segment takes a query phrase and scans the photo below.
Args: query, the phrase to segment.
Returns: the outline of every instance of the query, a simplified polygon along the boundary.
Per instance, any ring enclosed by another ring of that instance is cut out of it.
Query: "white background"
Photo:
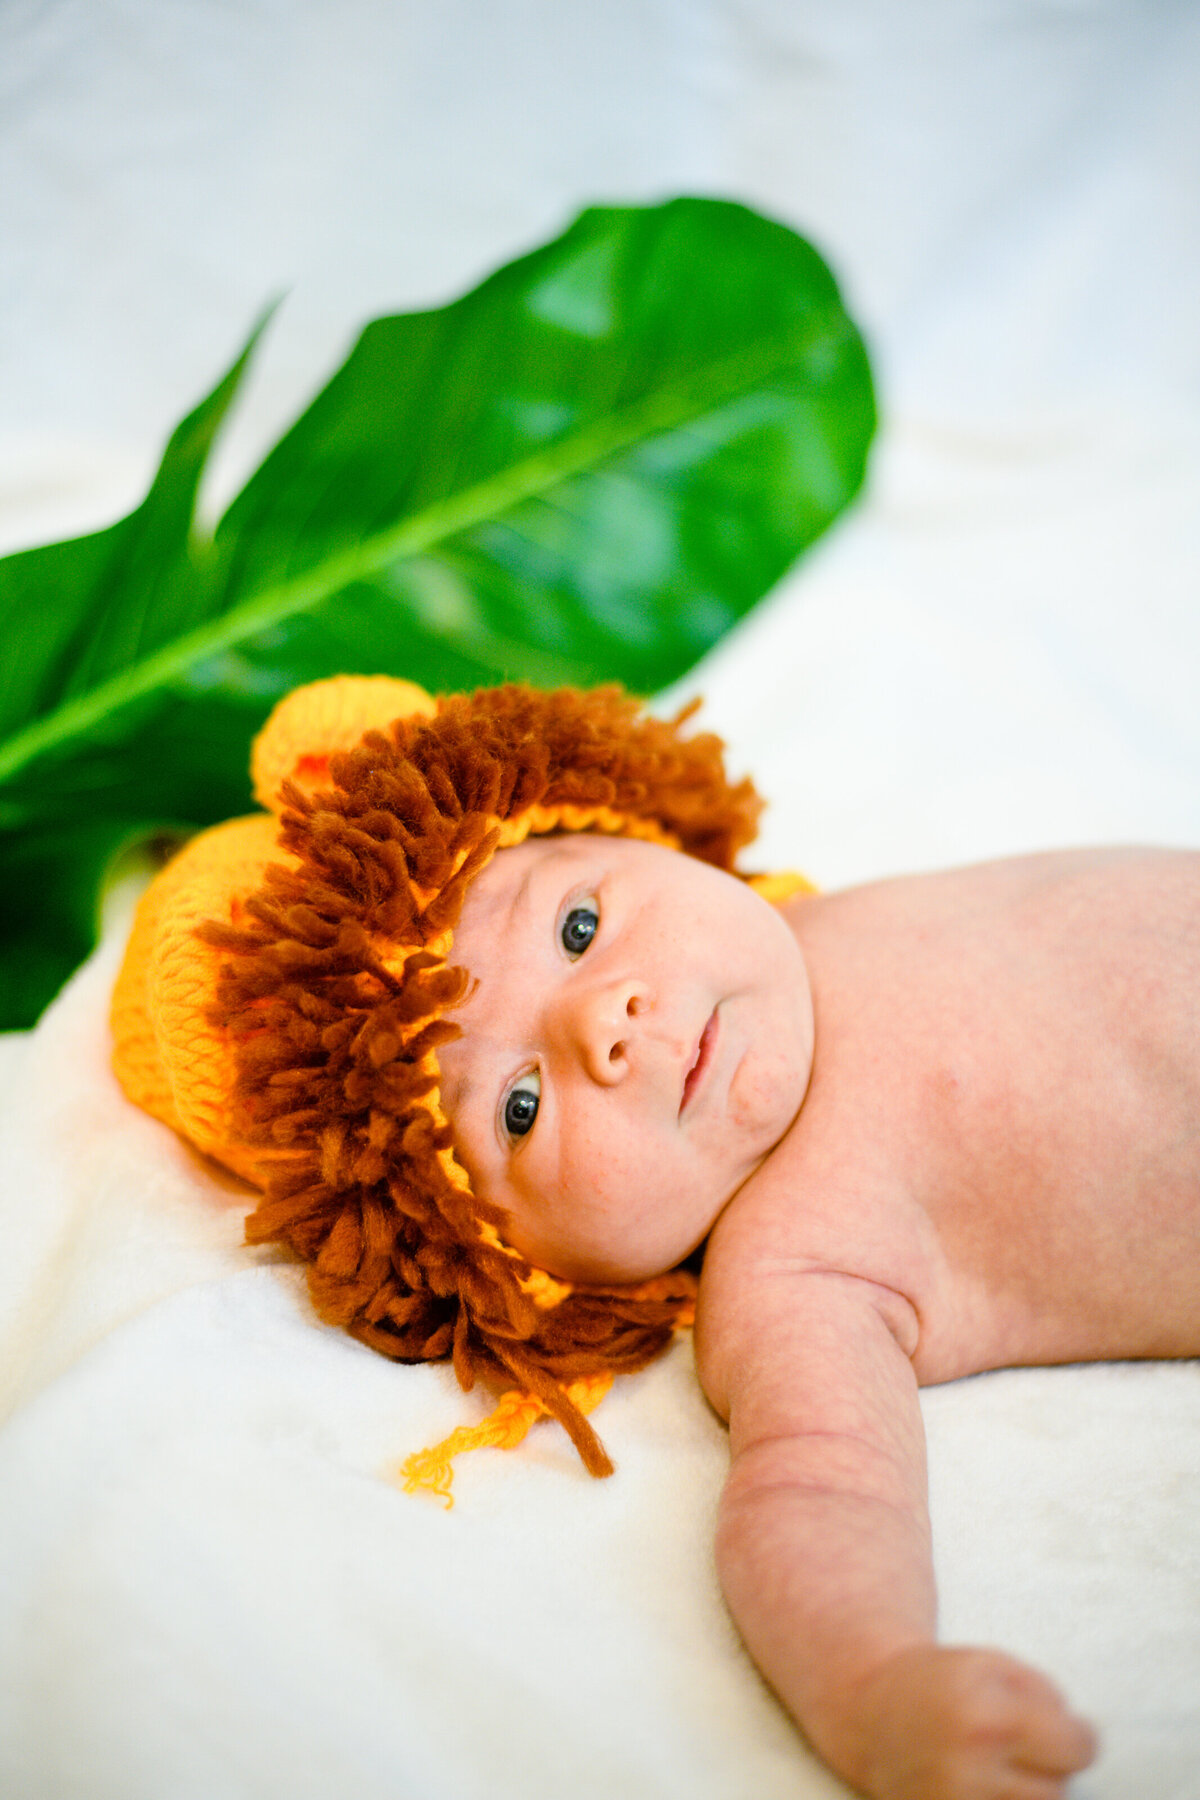
[[[1059,842],[1129,839],[1200,843],[1200,8],[1189,0],[403,0],[4,0],[0,7],[0,545],[10,548],[102,524],[137,502],[170,428],[225,366],[265,301],[286,294],[215,470],[210,507],[230,494],[375,313],[441,302],[564,225],[581,204],[705,191],[749,201],[810,235],[831,261],[872,347],[884,420],[867,498],[694,678],[732,750],[773,796],[761,860],[802,866],[824,883]],[[588,1485],[549,1426],[514,1457],[477,1456],[447,1517],[380,1480],[385,1464],[474,1414],[442,1370],[398,1371],[313,1323],[293,1274],[240,1249],[238,1197],[114,1094],[103,1039],[112,947],[31,1038],[5,1044],[3,1361],[14,1412],[0,1439],[0,1786],[19,1800],[269,1800],[370,1789],[420,1800],[577,1796],[821,1797],[834,1793],[744,1661],[716,1596],[706,1545],[725,1446],[695,1391],[686,1347],[612,1396],[597,1421],[621,1468],[615,1482]],[[1105,1757],[1077,1790],[1087,1800],[1198,1800],[1200,1781],[1200,1376],[1190,1366],[1001,1374],[926,1396],[947,1632],[1005,1643],[1049,1667],[1105,1731]]]

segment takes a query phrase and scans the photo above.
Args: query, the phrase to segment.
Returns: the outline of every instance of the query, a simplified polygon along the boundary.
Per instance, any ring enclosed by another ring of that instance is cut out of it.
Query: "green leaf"
[[[437,691],[516,677],[547,683],[615,678],[648,693],[677,678],[770,587],[857,492],[875,419],[865,349],[818,254],[795,234],[733,203],[687,199],[657,207],[589,209],[558,240],[499,270],[472,293],[439,310],[373,321],[327,386],[267,458],[208,538],[193,531],[195,496],[214,435],[235,393],[249,350],[173,436],[146,503],[110,531],[0,561],[0,619],[21,649],[0,690],[0,883],[11,890],[0,919],[23,944],[39,932],[37,895],[15,896],[17,834],[43,880],[87,884],[67,869],[73,828],[119,833],[155,819],[201,824],[247,807],[247,742],[276,698],[298,682],[341,670],[402,673]]]
[[[6,643],[19,646],[19,655],[7,657],[0,671],[0,739],[29,720],[50,715],[150,652],[180,636],[209,615],[218,596],[206,578],[204,547],[190,540],[197,490],[213,441],[235,395],[251,353],[266,322],[265,314],[228,374],[172,434],[145,502],[124,520],[96,534],[19,553],[0,561],[0,630]]]
[[[173,835],[148,821],[132,826],[127,822],[73,818],[60,829],[0,838],[0,939],[6,951],[0,963],[0,1016],[17,1024],[32,1021],[93,946],[99,926],[101,902],[111,876],[136,849],[147,848],[147,867],[160,860]]]

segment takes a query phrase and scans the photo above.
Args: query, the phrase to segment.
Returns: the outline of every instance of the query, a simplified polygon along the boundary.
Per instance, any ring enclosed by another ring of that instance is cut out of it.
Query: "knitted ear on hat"
[[[258,1186],[264,1179],[262,1153],[230,1137],[229,1101],[235,1082],[232,1044],[211,1015],[224,958],[197,936],[200,927],[213,918],[236,923],[246,898],[262,885],[268,866],[281,857],[277,817],[262,813],[224,823],[196,835],[154,880],[140,902],[112,999],[113,1066],[129,1098]],[[359,742],[365,732],[408,712],[434,713],[435,701],[415,684],[390,678],[341,676],[294,691],[279,703],[253,745],[252,766],[257,794],[267,807],[279,805],[279,790],[286,779],[306,790],[328,782],[329,755]]]
[[[647,837],[728,870],[754,832],[761,804],[750,783],[726,781],[719,740],[646,715],[618,689],[542,692],[510,686],[441,700],[432,716],[410,714],[328,760],[329,785],[315,790],[284,780],[280,840],[288,861],[271,868],[235,924],[214,919],[200,934],[225,960],[211,1019],[236,1047],[230,1130],[235,1143],[263,1157],[268,1187],[246,1227],[250,1241],[283,1243],[308,1263],[310,1290],[319,1314],[385,1354],[405,1361],[450,1357],[465,1388],[480,1375],[524,1390],[563,1422],[593,1473],[607,1473],[609,1462],[568,1387],[582,1380],[641,1367],[661,1350],[694,1302],[694,1279],[682,1270],[636,1289],[561,1284],[534,1268],[503,1241],[504,1215],[473,1194],[440,1103],[437,1050],[460,1029],[441,1015],[463,998],[470,976],[452,961],[452,936],[468,886],[498,848],[540,831],[587,829]]]
[[[330,757],[353,748],[369,729],[385,727],[400,716],[430,716],[437,712],[435,699],[413,682],[385,676],[342,676],[315,682],[294,690],[277,703],[251,749],[251,780],[255,800],[267,811],[277,810],[285,781],[308,793],[329,784]]]

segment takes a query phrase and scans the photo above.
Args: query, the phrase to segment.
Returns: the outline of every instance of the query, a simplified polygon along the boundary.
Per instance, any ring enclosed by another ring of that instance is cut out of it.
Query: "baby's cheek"
[[[562,1161],[561,1193],[568,1204],[571,1217],[580,1225],[593,1218],[619,1221],[626,1212],[636,1210],[632,1204],[638,1189],[645,1184],[648,1169],[655,1161],[648,1147],[639,1145],[634,1133],[619,1125],[607,1130],[579,1130]]]
[[[788,1050],[764,1050],[745,1059],[735,1076],[730,1089],[729,1119],[734,1130],[745,1135],[748,1150],[761,1155],[781,1137],[794,1119],[803,1099],[807,1080],[807,1068]]]
[[[632,1250],[638,1242],[642,1223],[668,1212],[680,1188],[679,1170],[671,1168],[665,1145],[651,1141],[629,1125],[603,1130],[578,1132],[562,1162],[556,1222],[563,1236],[580,1249],[602,1249],[611,1254],[619,1248]]]

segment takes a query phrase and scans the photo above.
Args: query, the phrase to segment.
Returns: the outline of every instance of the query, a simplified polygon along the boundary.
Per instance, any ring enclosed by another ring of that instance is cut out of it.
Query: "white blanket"
[[[11,545],[101,522],[135,499],[166,429],[210,380],[267,294],[293,287],[216,485],[229,488],[371,311],[437,301],[556,226],[581,202],[688,190],[734,192],[813,234],[834,262],[874,344],[885,422],[867,500],[687,684],[773,799],[761,860],[802,866],[823,884],[1055,843],[1132,839],[1200,844],[1200,125],[1200,14],[1192,3],[930,0],[631,0],[415,1],[18,4],[0,16],[0,161],[10,282],[0,293],[0,528]],[[33,1034],[0,1041],[0,1380],[0,1794],[18,1800],[318,1800],[354,1791],[415,1800],[816,1800],[845,1791],[815,1763],[747,1661],[720,1601],[709,1546],[726,1445],[696,1386],[687,1343],[613,1392],[596,1417],[619,1472],[593,1483],[556,1426],[538,1426],[520,1451],[465,1457],[451,1513],[391,1479],[397,1461],[486,1409],[442,1368],[398,1369],[314,1320],[296,1269],[241,1244],[242,1191],[121,1099],[106,1065],[105,1010],[123,924],[113,916],[105,944]],[[945,1635],[1006,1646],[1049,1670],[1103,1732],[1101,1761],[1072,1788],[1081,1800],[1200,1800],[1200,1366],[1184,1364],[1003,1372],[925,1393]]]

